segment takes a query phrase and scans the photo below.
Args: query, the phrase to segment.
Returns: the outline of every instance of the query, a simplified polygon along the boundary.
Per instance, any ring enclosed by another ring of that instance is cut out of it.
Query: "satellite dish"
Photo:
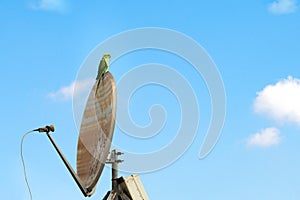
[[[103,77],[96,81],[89,95],[83,115],[82,121],[81,123],[77,149],[77,174],[90,197],[93,194],[98,181],[100,177],[109,153],[114,130],[116,115],[116,88],[115,81],[110,72],[106,72]]]
[[[118,163],[124,162],[117,157],[123,153],[114,150],[110,151],[111,144],[115,125],[116,113],[116,88],[115,81],[110,72],[106,72],[95,83],[89,95],[83,115],[78,141],[77,152],[77,160],[76,164],[77,168],[77,174],[73,169],[53,139],[49,132],[54,132],[54,126],[52,125],[41,128],[35,129],[31,131],[45,132],[51,142],[80,189],[84,196],[91,196],[95,191],[96,186],[105,165],[105,163],[112,164],[112,190],[108,192],[104,198],[104,200],[116,200],[120,199],[129,200],[147,200],[149,199],[137,175],[123,179],[123,177],[118,178]]]

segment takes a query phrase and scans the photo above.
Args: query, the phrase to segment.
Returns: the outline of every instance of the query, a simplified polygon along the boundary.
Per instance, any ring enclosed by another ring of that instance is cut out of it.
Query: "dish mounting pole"
[[[123,160],[118,159],[118,156],[123,154],[123,153],[118,151],[115,149],[111,151],[106,162],[107,164],[111,164],[112,166],[112,191],[118,193],[118,181],[117,183],[118,175],[118,164],[123,162]]]

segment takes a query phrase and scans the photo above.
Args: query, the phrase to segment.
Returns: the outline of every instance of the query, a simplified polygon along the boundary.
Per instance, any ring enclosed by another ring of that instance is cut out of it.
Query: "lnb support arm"
[[[67,160],[55,142],[52,137],[49,133],[50,132],[46,132],[47,135],[50,141],[59,155],[65,165],[75,181],[78,186],[85,197],[90,196],[91,196],[90,192],[92,191],[87,191],[87,190],[84,186],[82,182],[78,176],[75,172],[72,167]]]

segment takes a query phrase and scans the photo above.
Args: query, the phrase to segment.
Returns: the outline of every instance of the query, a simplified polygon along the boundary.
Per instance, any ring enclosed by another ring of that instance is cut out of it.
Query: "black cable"
[[[20,147],[21,151],[21,156],[24,173],[24,176],[28,190],[30,195],[30,199],[32,200],[32,194],[30,188],[29,183],[27,179],[25,164],[23,154],[23,144],[24,138],[28,135],[34,131],[30,131],[26,133],[25,133],[22,138],[21,143],[21,149]]]

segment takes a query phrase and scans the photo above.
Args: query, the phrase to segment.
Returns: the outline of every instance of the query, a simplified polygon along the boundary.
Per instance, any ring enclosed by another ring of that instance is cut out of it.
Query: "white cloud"
[[[297,8],[297,0],[277,0],[270,4],[268,8],[271,13],[280,15],[283,14],[289,14],[295,12],[296,12]]]
[[[300,125],[300,80],[289,76],[289,77],[278,82],[274,85],[268,85],[261,91],[257,93],[257,96],[254,102],[254,108],[255,112],[262,114],[280,123],[286,123],[286,122],[295,124]]]
[[[34,3],[35,2],[31,2],[29,5],[30,8],[34,10],[42,10],[53,11],[64,12],[66,9],[66,4],[65,0],[39,0]]]
[[[94,81],[93,79],[85,79],[87,80],[79,81],[75,81],[70,84],[70,85],[62,87],[62,88],[55,92],[52,92],[48,94],[48,97],[54,100],[59,101],[64,101],[71,100],[73,96],[78,96],[85,92],[90,88]]]
[[[255,147],[253,146],[260,147],[268,147],[279,144],[282,140],[280,135],[280,131],[276,128],[275,127],[271,127],[269,128],[263,129],[260,131],[250,136],[247,141],[247,145],[250,146]]]

